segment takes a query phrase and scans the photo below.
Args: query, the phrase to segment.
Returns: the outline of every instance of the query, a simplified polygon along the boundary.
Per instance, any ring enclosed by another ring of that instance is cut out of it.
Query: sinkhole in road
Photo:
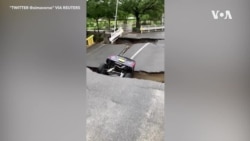
[[[165,82],[164,79],[164,72],[154,72],[138,71],[134,71],[134,73],[133,78],[147,80],[149,80],[163,83]],[[96,67],[88,67],[88,68],[97,73],[98,68]]]
[[[140,43],[149,43],[147,42],[155,44],[159,39],[155,39],[145,38],[141,39],[133,38],[118,38],[115,42],[114,44],[129,44],[130,45]]]

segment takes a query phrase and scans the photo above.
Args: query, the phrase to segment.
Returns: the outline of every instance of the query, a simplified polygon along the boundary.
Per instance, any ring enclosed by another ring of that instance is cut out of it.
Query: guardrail
[[[95,43],[93,37],[95,36],[93,35],[90,36],[86,39],[87,43],[87,47],[89,47],[93,45]]]
[[[117,41],[118,37],[122,36],[123,31],[124,32],[122,28],[119,28],[118,30],[113,33],[111,33],[111,38],[110,36],[109,41],[113,44],[115,41],[116,39]]]
[[[151,30],[155,30],[156,31],[160,29],[160,30],[164,30],[165,28],[165,26],[156,26],[158,27],[154,26],[155,27],[149,26],[142,26],[140,29],[141,33],[143,33],[143,31],[148,31],[149,32]]]
[[[113,29],[115,28],[110,28],[109,30],[107,29],[99,29],[99,31],[100,32],[110,33],[116,30]],[[87,29],[88,32],[97,32],[98,30],[96,29]]]

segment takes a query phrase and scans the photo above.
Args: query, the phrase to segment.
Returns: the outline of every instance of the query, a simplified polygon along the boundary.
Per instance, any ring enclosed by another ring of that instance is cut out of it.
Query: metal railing
[[[141,26],[140,30],[142,34],[144,30],[145,31],[149,31],[148,32],[151,30],[157,31],[158,30],[164,30],[165,28],[165,26]]]
[[[111,38],[110,36],[109,41],[113,44],[114,43],[117,38],[118,40],[118,37],[122,36],[123,31],[124,32],[122,28],[120,27],[118,30],[112,33],[111,34]]]
[[[95,45],[94,38],[93,40],[94,35],[89,36],[86,40],[87,42],[87,47],[89,47],[93,45],[94,43]]]

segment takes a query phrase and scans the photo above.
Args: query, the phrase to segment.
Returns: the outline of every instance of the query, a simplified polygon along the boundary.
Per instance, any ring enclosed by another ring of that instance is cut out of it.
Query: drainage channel
[[[165,82],[164,79],[164,72],[152,72],[138,71],[134,71],[134,73],[133,78],[147,80],[149,80],[163,83]],[[92,70],[92,71],[97,73],[98,69],[97,67],[87,67]]]

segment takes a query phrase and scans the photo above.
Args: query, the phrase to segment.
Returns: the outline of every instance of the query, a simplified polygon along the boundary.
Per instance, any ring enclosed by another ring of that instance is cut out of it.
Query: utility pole
[[[118,0],[116,0],[116,8],[115,19],[114,32],[115,32],[117,25],[117,18],[118,6]]]

